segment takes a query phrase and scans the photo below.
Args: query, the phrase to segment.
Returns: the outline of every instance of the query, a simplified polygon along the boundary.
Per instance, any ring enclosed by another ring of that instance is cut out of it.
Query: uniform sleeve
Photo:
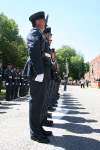
[[[31,34],[29,39],[28,40],[28,47],[31,60],[33,64],[35,70],[37,74],[41,74],[44,73],[44,68],[42,56],[42,48],[43,50],[42,44],[43,46],[42,41],[43,43],[42,35],[36,31]]]

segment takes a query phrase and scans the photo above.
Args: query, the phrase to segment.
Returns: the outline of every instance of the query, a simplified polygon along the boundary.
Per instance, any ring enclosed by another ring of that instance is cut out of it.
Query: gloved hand
[[[51,58],[51,55],[49,53],[45,53],[45,57]]]
[[[39,82],[43,82],[44,76],[44,74],[38,74],[35,79],[35,81]]]

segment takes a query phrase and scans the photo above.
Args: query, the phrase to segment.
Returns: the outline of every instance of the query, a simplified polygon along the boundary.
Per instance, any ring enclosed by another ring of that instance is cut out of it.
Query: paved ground
[[[55,124],[54,127],[50,128],[45,128],[48,130],[52,130],[54,135],[50,140],[50,144],[40,144],[31,140],[30,139],[29,131],[28,118],[28,101],[23,101],[26,99],[22,99],[21,103],[17,101],[13,102],[5,102],[5,101],[0,104],[0,150],[46,150],[44,149],[51,150],[100,150],[100,90],[98,89],[90,89],[92,88],[86,89],[80,89],[80,87],[69,86],[67,92],[64,92],[62,86],[60,89],[61,96],[59,100],[58,108],[56,110],[53,114],[53,119]]]

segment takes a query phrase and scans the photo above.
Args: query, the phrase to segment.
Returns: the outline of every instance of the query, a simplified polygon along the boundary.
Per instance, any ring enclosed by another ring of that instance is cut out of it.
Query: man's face
[[[37,20],[36,21],[36,26],[41,29],[44,30],[45,28],[45,19],[39,19]]]

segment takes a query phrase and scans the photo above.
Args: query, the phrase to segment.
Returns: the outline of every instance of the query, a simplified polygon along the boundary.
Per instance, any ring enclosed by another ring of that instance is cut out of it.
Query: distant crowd
[[[7,101],[10,101],[16,99],[20,97],[23,97],[27,95],[29,90],[29,82],[26,76],[24,76],[21,69],[15,68],[12,64],[8,64],[6,68],[4,69],[3,69],[1,64],[0,66],[0,93],[3,88],[5,92],[6,89],[6,93],[5,97]]]

